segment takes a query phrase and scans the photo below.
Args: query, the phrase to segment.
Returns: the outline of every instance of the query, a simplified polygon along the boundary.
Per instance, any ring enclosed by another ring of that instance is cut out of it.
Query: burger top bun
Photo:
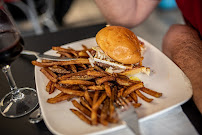
[[[134,33],[128,29],[120,26],[109,26],[100,30],[96,35],[96,41],[97,43],[100,47],[106,54],[107,55],[116,61],[117,61],[124,64],[134,64],[141,61],[143,59],[141,58],[140,45],[138,39]]]

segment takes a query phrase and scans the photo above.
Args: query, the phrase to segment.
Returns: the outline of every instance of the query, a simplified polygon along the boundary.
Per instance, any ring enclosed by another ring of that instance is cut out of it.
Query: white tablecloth
[[[173,109],[169,111],[155,117],[139,123],[140,125],[141,135],[198,135],[197,131],[195,129],[187,117],[182,110],[180,106],[178,107]],[[106,135],[134,135],[128,128],[124,128],[124,129],[109,133]]]

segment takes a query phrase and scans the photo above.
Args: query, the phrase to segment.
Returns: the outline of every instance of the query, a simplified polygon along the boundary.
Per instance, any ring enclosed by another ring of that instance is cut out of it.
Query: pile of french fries
[[[146,101],[147,102],[151,102],[153,99],[147,97],[142,93],[145,93],[157,98],[161,97],[163,94],[152,90],[145,87],[143,81],[137,81],[131,80],[126,76],[122,74],[109,73],[100,67],[96,65],[92,66],[89,61],[86,51],[91,51],[91,49],[86,48],[83,44],[83,50],[77,51],[70,48],[52,47],[53,51],[54,50],[63,57],[74,58],[79,58],[71,61],[55,61],[43,60],[40,62],[36,61],[32,61],[33,65],[41,67],[40,71],[50,80],[46,86],[46,91],[50,94],[57,90],[61,91],[57,96],[47,99],[47,103],[55,104],[62,101],[71,101],[75,108],[69,109],[82,120],[88,124],[93,125],[101,124],[106,126],[110,123],[117,123],[119,120],[116,113],[116,106],[124,105],[129,102],[136,108],[140,107],[142,104],[138,102],[138,97]]]

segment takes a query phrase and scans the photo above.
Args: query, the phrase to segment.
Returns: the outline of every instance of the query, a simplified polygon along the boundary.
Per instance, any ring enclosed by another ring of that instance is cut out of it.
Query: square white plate
[[[190,82],[183,72],[169,59],[161,52],[152,45],[143,39],[139,37],[138,38],[145,43],[146,49],[144,56],[143,65],[151,68],[151,72],[150,76],[142,74],[137,75],[144,83],[146,87],[163,93],[163,96],[159,98],[155,98],[150,104],[140,99],[139,98],[139,102],[143,104],[140,108],[136,109],[140,122],[148,119],[152,117],[158,117],[158,115],[182,104],[188,100],[192,95],[192,90]],[[82,121],[69,110],[69,109],[74,107],[71,102],[64,101],[56,104],[50,104],[46,102],[48,98],[53,97],[59,93],[59,90],[50,95],[46,92],[45,88],[48,80],[40,71],[40,67],[35,67],[35,77],[37,90],[39,101],[43,116],[45,122],[50,131],[55,134],[67,134],[71,135],[90,134],[94,134],[111,132],[115,130],[125,128],[126,126],[120,122],[119,124],[111,124],[107,127],[100,125],[96,126],[92,126],[88,125]],[[87,39],[71,43],[64,45],[63,47],[69,46],[76,50],[80,50],[82,49],[81,45],[83,44],[90,48],[97,45],[94,37]],[[50,50],[45,54],[56,55],[55,51]],[[149,97],[151,96],[144,94]]]

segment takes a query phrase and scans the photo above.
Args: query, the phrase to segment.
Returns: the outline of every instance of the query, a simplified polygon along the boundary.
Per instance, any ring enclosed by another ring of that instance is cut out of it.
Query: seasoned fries
[[[92,76],[99,77],[106,76],[106,74],[105,73],[92,70],[93,71],[87,71],[87,75]]]
[[[88,103],[92,106],[93,102],[90,96],[88,91],[85,91],[84,94],[84,96]]]
[[[100,85],[94,85],[86,87],[90,90],[104,90],[104,86]]]
[[[66,65],[79,64],[90,64],[89,60],[87,59],[83,59],[82,58],[78,59],[69,61],[60,61],[48,62],[44,62],[32,61],[32,64],[40,67],[48,67],[58,65],[62,65],[62,66]]]
[[[123,93],[123,97],[125,97],[132,92],[143,87],[143,83],[141,82],[142,83],[135,84],[126,89]]]
[[[58,84],[62,84],[75,85],[94,85],[95,83],[90,81],[80,80],[63,80],[58,82],[60,83]]]
[[[84,96],[84,92],[82,91],[75,90],[62,87],[58,84],[55,84],[55,86],[56,88],[64,93],[77,96]]]
[[[51,98],[48,99],[47,102],[53,104],[66,100],[68,100],[76,96],[73,95],[65,94],[62,95],[59,95],[55,97]]]
[[[139,72],[143,72],[148,73],[151,69],[139,65],[135,68],[127,70],[123,72],[115,74],[109,73],[102,68],[95,64],[93,68],[88,59],[89,55],[85,52],[91,50],[83,45],[83,50],[77,51],[71,48],[53,47],[51,48],[63,57],[74,58],[79,58],[71,61],[58,61],[42,60],[42,62],[32,61],[33,65],[41,67],[40,71],[47,77],[49,81],[46,86],[46,90],[50,95],[56,91],[62,91],[54,97],[47,99],[47,102],[51,104],[55,104],[62,101],[71,101],[75,108],[71,108],[70,110],[83,121],[90,125],[96,125],[101,124],[106,126],[110,123],[116,123],[119,121],[116,112],[115,104],[118,106],[123,105],[129,102],[131,103],[133,107],[137,108],[144,104],[138,102],[138,97],[142,99],[147,102],[152,102],[153,99],[149,98],[142,94],[142,92],[157,98],[161,97],[162,93],[155,91],[145,87],[143,81],[136,81],[129,79],[126,75],[134,74]]]
[[[111,97],[111,90],[110,86],[108,82],[105,82],[104,85],[105,91],[108,97]]]
[[[114,81],[115,79],[115,77],[111,76],[107,76],[105,77],[99,78],[96,80],[96,84],[100,85],[105,82],[110,81]]]
[[[154,97],[158,98],[162,96],[162,93],[157,92],[147,88],[144,87],[139,90],[144,91],[142,92],[146,93]]]
[[[91,124],[91,121],[83,114],[77,110],[75,109],[69,109],[75,114],[82,120],[88,124],[92,125]]]
[[[49,73],[47,68],[41,68],[41,70],[40,70],[47,78],[53,82],[57,82],[57,78],[54,76],[53,76]]]
[[[102,108],[100,118],[100,122],[104,125],[108,125],[108,121],[106,120],[107,118],[107,114],[108,116],[107,112],[108,114],[109,104],[109,99],[106,99]]]
[[[78,109],[83,113],[89,117],[91,116],[91,112],[86,108],[80,104],[75,100],[72,101],[72,102],[74,106]]]
[[[142,94],[139,90],[134,91],[136,92],[138,96],[147,102],[151,102],[153,99],[148,98]]]

